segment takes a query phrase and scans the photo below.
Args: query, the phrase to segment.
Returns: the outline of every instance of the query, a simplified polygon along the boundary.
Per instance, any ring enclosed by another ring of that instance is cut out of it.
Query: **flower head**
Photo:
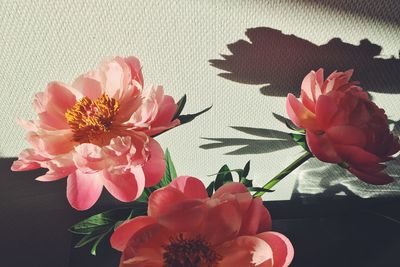
[[[124,223],[116,229],[111,238],[112,247],[123,252],[120,263],[120,267],[137,266],[193,267],[256,266],[288,266],[293,258],[294,252],[290,241],[282,234],[270,231],[271,227],[271,217],[259,198],[253,199],[245,186],[239,183],[228,183],[219,188],[211,198],[209,198],[202,182],[194,177],[182,176],[175,179],[171,184],[152,193],[149,199],[148,216],[137,217]]]
[[[384,184],[392,182],[393,178],[383,172],[385,166],[383,162],[390,160],[392,156],[400,150],[399,138],[390,133],[387,118],[384,111],[369,99],[368,94],[359,87],[356,82],[350,82],[353,71],[349,70],[345,72],[334,72],[324,81],[323,69],[311,72],[305,77],[301,86],[301,102],[292,93],[287,96],[286,106],[287,112],[294,124],[306,130],[306,138],[308,146],[315,157],[322,161],[342,164],[352,173],[365,182],[373,184]]]
[[[67,196],[70,203],[74,208],[81,210],[90,208],[100,196],[103,186],[115,197],[122,201],[132,201],[140,196],[144,187],[155,185],[163,175],[165,168],[162,149],[156,141],[151,137],[179,124],[179,120],[173,118],[176,111],[176,105],[172,97],[164,94],[162,86],[154,86],[146,90],[143,89],[143,78],[139,60],[134,57],[125,58],[117,57],[102,63],[100,69],[80,75],[71,86],[60,82],[51,82],[44,92],[36,93],[33,106],[40,119],[28,121],[20,120],[21,125],[27,129],[27,139],[32,147],[21,152],[18,160],[13,163],[12,170],[19,171],[35,169],[40,167],[50,169],[46,174],[36,179],[40,181],[53,181],[68,176],[67,187]]]

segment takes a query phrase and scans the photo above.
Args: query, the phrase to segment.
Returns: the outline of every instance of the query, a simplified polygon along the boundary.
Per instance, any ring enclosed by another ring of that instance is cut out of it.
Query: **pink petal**
[[[273,263],[273,252],[270,246],[263,240],[259,238],[252,236],[240,236],[233,240],[224,244],[217,248],[217,252],[222,256],[222,260],[218,262],[218,267],[230,267],[234,266],[247,267],[251,267],[255,266],[260,267],[270,267],[275,266]]]
[[[119,99],[120,107],[118,112],[116,116],[115,115],[115,120],[121,122],[127,122],[132,116],[143,104],[143,100],[141,96],[141,92],[135,87],[131,87],[127,86],[129,87],[122,93],[124,93]]]
[[[339,126],[331,127],[326,130],[326,134],[330,137],[329,138],[333,143],[347,145],[352,145],[356,146],[363,147],[365,146],[367,142],[367,138],[364,132],[364,131],[359,128],[353,126],[347,125],[342,125],[344,126]]]
[[[147,161],[143,164],[142,168],[145,175],[146,179],[145,187],[153,186],[159,183],[165,172],[166,168],[166,164],[164,158],[164,154],[162,149],[159,143],[153,139],[150,139],[148,146],[149,153],[149,157]]]
[[[183,193],[176,189],[172,187],[166,187],[159,189],[152,193],[149,198],[148,203],[148,216],[158,217],[163,214],[167,214],[171,208],[175,205],[188,199]]]
[[[135,217],[135,218],[125,222],[122,224],[116,229],[115,230],[110,239],[111,246],[115,249],[120,251],[124,250],[129,240],[136,232],[145,227],[149,225],[156,224],[156,220],[152,217],[148,216],[138,216],[140,217]]]
[[[257,231],[258,233],[268,231],[270,231],[272,227],[272,219],[270,214],[267,208],[265,208],[265,211],[261,213],[261,215],[259,227]]]
[[[221,201],[228,201],[236,200],[240,207],[240,212],[243,216],[247,212],[250,205],[253,199],[250,193],[244,185],[240,183],[236,182],[231,182],[225,184],[218,189],[211,197],[211,199],[218,199]]]
[[[131,71],[128,65],[126,64],[124,59],[120,57],[116,57],[111,60],[107,60],[103,62],[100,67],[100,77],[104,91],[109,97],[119,100],[121,95],[124,95],[124,90],[128,89],[128,85],[131,80]]]
[[[129,66],[131,73],[131,79],[134,80],[138,81],[142,88],[144,86],[144,82],[142,73],[141,69],[142,67],[138,58],[132,56],[124,59],[126,64]]]
[[[12,171],[27,171],[37,169],[41,167],[37,162],[28,162],[21,160],[15,160],[12,165],[11,168]]]
[[[129,136],[119,136],[110,140],[110,144],[109,145],[105,147],[104,151],[107,153],[111,154],[113,156],[119,156],[124,155],[130,150],[131,146],[131,137]]]
[[[101,96],[102,91],[100,77],[98,72],[93,71],[82,75],[77,78],[74,82],[72,86],[82,93],[82,95],[94,100]]]
[[[322,87],[324,80],[324,70],[323,68],[319,68],[315,73],[315,77],[317,84],[321,87]]]
[[[169,240],[174,234],[169,231],[164,227],[158,224],[150,224],[140,229],[133,234],[126,245],[126,246],[121,257],[120,267],[146,266],[151,267],[163,267],[163,255],[164,249],[161,247],[168,244]]]
[[[179,176],[170,183],[169,186],[177,189],[183,193],[184,195],[190,199],[203,199],[208,198],[208,195],[205,187],[203,183],[198,179],[194,177],[188,176]]]
[[[245,214],[243,214],[242,219],[242,223],[239,235],[254,235],[258,232],[260,224],[262,219],[265,219],[265,213],[268,213],[267,209],[264,206],[262,202],[261,198],[258,197],[253,199],[250,206]]]
[[[86,173],[87,172],[92,172],[101,170],[105,168],[103,161],[103,157],[102,148],[94,144],[88,143],[82,143],[74,148],[76,153],[74,153],[73,159],[77,168],[81,171]]]
[[[120,173],[119,171],[115,173],[107,171],[108,172],[104,172],[104,176],[103,181],[105,188],[117,199],[123,202],[129,202],[139,198],[143,191],[145,182],[145,178],[143,173],[139,168],[133,170],[134,173],[127,171]]]
[[[48,158],[41,156],[43,155],[38,154],[36,150],[32,149],[24,149],[20,154],[18,160],[14,161],[11,167],[12,172],[13,171],[26,171],[36,169],[41,167],[41,163],[44,161],[48,160]]]
[[[227,183],[222,186],[213,194],[212,198],[219,198],[225,194],[229,194],[246,193],[250,194],[247,188],[241,183],[235,182],[231,182],[233,183]]]
[[[242,221],[242,217],[240,211],[240,207],[236,201],[227,201],[218,204],[218,205],[209,208],[209,210],[204,220],[203,226],[199,230],[205,238],[211,244],[216,245],[220,244],[225,241],[229,240],[237,236],[239,232],[241,225]],[[210,201],[215,202],[216,200]],[[207,203],[210,205],[211,203]]]
[[[45,182],[58,180],[59,179],[67,177],[70,174],[76,171],[76,167],[74,164],[70,155],[67,155],[62,157],[54,158],[43,163],[42,166],[49,169],[49,171],[44,175],[37,177],[36,180]]]
[[[321,129],[326,129],[330,124],[331,120],[335,115],[337,113],[338,109],[337,105],[335,101],[332,97],[324,95],[321,95],[316,103],[316,119]]]
[[[388,184],[394,181],[393,177],[392,177],[387,174],[383,172],[367,172],[359,170],[351,166],[348,169],[351,173],[363,181],[369,184],[380,185]]]
[[[288,94],[286,101],[286,110],[289,117],[296,126],[303,128],[308,128],[312,129],[316,128],[315,121],[315,114],[310,111],[306,108],[304,106],[301,102],[299,102],[295,96],[291,94]]]
[[[334,163],[340,163],[343,161],[337,153],[334,147],[329,138],[325,133],[319,134],[317,134],[312,131],[307,131],[306,134],[306,140],[309,147],[313,155],[320,160],[325,162]]]
[[[380,162],[381,160],[379,157],[367,151],[360,147],[351,145],[335,145],[335,148],[338,154],[343,160],[351,165],[365,165],[376,164]]]
[[[302,82],[301,87],[301,96],[302,100],[303,98],[307,100],[307,102],[310,102],[310,104],[315,102],[313,91],[314,91],[315,81],[315,73],[316,72],[312,71],[306,75]]]
[[[88,209],[94,205],[94,204],[100,196],[103,187],[102,180],[103,172],[90,173],[86,174],[81,172],[78,169],[76,172],[72,173],[68,176],[67,183],[67,196],[68,200],[72,207],[78,210],[84,210]]]
[[[257,235],[257,237],[263,239],[272,249],[274,267],[285,267],[289,265],[293,259],[294,255],[294,250],[293,246],[290,241],[287,237],[279,233],[275,232],[265,232]]]
[[[174,232],[197,232],[201,223],[203,222],[206,211],[205,205],[202,201],[198,200],[188,200],[176,203],[167,210],[169,211],[163,211],[162,215],[158,216],[158,223],[164,226],[170,230]]]
[[[150,130],[146,131],[148,135],[153,136],[158,134],[168,129],[175,127],[180,124],[180,121],[176,119],[173,122],[172,119],[173,117],[176,112],[177,105],[176,105],[174,100],[171,96],[165,95],[163,95],[163,99],[161,103],[158,103],[158,108],[157,113],[153,120],[151,121],[150,126],[151,124]]]
[[[66,111],[72,107],[73,107],[77,100],[76,90],[70,87],[65,84],[58,82],[51,82],[48,86],[45,92],[41,92],[36,95],[33,104],[35,110],[38,114],[42,126],[48,129],[69,129],[69,126],[66,120],[65,115]]]
[[[65,154],[73,150],[74,146],[77,143],[73,141],[73,131],[69,130],[62,130],[52,131],[42,130],[35,132],[28,132],[26,138],[29,143],[34,147],[37,152],[43,155],[58,155]]]

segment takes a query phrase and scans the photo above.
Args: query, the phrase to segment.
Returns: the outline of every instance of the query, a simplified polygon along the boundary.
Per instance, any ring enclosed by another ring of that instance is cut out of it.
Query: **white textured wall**
[[[228,128],[228,126],[242,126],[286,130],[272,116],[272,112],[284,115],[284,97],[266,97],[259,92],[261,86],[238,83],[216,76],[222,71],[210,66],[208,60],[220,58],[219,54],[229,53],[226,45],[245,38],[245,29],[264,26],[280,30],[284,33],[298,36],[318,45],[326,43],[336,36],[348,43],[355,44],[366,38],[382,47],[382,56],[398,55],[400,30],[398,15],[400,6],[395,1],[346,1],[329,1],[325,4],[317,4],[318,1],[218,1],[214,0],[198,1],[161,1],[157,0],[135,1],[13,1],[1,0],[0,5],[0,88],[1,113],[0,151],[2,157],[15,157],[27,144],[23,139],[24,131],[14,123],[16,118],[34,118],[31,103],[34,93],[43,90],[49,81],[56,80],[71,82],[77,75],[97,66],[102,58],[114,55],[136,55],[141,59],[146,84],[156,83],[164,85],[167,92],[177,99],[186,93],[188,97],[186,112],[194,112],[213,104],[212,110],[189,124],[169,132],[157,138],[162,146],[170,148],[179,173],[202,177],[215,172],[226,162],[233,168],[242,167],[250,158],[252,162],[251,174],[260,186],[264,179],[279,171],[297,157],[301,151],[298,147],[267,154],[223,155],[237,147],[229,147],[208,150],[200,149],[200,145],[208,143],[199,137],[213,137],[263,139]],[[399,103],[400,95],[376,94],[375,99],[395,121],[400,119]],[[277,191],[269,195],[267,199],[289,199],[292,191],[295,177],[293,176],[277,187]]]

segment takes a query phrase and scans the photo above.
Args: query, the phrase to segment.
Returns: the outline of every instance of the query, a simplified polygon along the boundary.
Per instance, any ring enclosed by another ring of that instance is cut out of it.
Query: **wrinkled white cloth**
[[[313,158],[308,161],[301,166],[298,171],[297,179],[293,194],[293,197],[303,197],[311,195],[315,195],[322,198],[326,198],[338,196],[357,196],[363,198],[372,198],[383,197],[400,196],[400,157],[397,157],[395,160],[388,162],[386,172],[393,177],[394,177],[395,181],[386,185],[374,185],[368,184],[358,179],[346,170],[337,165],[323,162]]]

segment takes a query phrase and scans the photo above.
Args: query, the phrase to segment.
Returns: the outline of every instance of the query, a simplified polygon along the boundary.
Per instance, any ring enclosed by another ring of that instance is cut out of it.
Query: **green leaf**
[[[309,152],[310,152],[309,148],[306,141],[306,136],[304,134],[298,133],[289,133],[289,134],[295,142],[301,146],[305,150]]]
[[[110,228],[108,231],[99,236],[95,242],[94,243],[91,249],[91,254],[94,256],[96,256],[96,253],[97,247],[103,238],[109,234],[114,228]]]
[[[172,121],[178,118],[183,110],[185,106],[187,98],[186,93],[177,103],[177,108],[175,113],[172,119]]]
[[[273,113],[273,116],[279,121],[285,124],[289,129],[300,132],[304,132],[304,129],[302,129],[298,127],[289,119],[275,113]]]
[[[231,174],[231,171],[227,165],[224,165],[219,171],[216,177],[214,185],[214,189],[216,190],[224,184],[233,181],[233,178]]]
[[[81,221],[70,227],[69,231],[76,234],[88,234],[101,232],[105,227],[112,226],[118,221],[122,219],[126,219],[132,212],[132,207],[124,207],[126,208],[121,208],[109,210],[92,216]],[[145,214],[145,207],[136,208],[133,212],[134,217],[140,214]]]
[[[179,121],[180,119],[181,125],[187,123],[191,121],[198,116],[206,112],[212,108],[212,106],[209,107],[199,112],[192,114],[182,115],[178,116]]]
[[[166,164],[166,169],[164,175],[160,181],[159,186],[160,187],[164,187],[171,183],[173,179],[174,179],[177,177],[177,173],[172,160],[171,157],[170,153],[168,149],[166,149],[164,157]]]
[[[74,247],[75,248],[79,248],[84,246],[94,241],[99,238],[102,234],[102,233],[98,234],[90,234],[83,236],[80,240]]]
[[[147,203],[148,201],[148,199],[150,195],[155,189],[151,188],[144,188],[144,189],[141,195],[136,201],[137,202],[143,203]]]
[[[250,159],[246,164],[243,170],[242,177],[240,178],[244,177],[247,177],[249,173],[250,169]]]
[[[207,192],[209,197],[211,197],[214,191],[214,186],[215,182],[213,180],[206,189]]]
[[[72,226],[69,230],[76,234],[80,234],[84,235],[80,240],[74,247],[79,248],[88,244],[94,242],[91,249],[91,254],[96,256],[96,251],[97,247],[102,240],[116,228],[122,223],[127,220],[137,216],[146,214],[146,206],[136,207],[135,208],[129,207],[110,210],[105,212],[94,215]]]
[[[261,187],[248,187],[249,192],[250,191],[265,192],[273,192],[276,190],[266,189],[265,189]]]
[[[107,213],[105,212],[106,213],[102,213],[94,215],[74,225],[69,229],[72,233],[79,234],[88,234],[102,230],[105,227],[115,223],[115,221],[109,217]]]
[[[252,182],[253,181],[246,178],[247,177],[243,177],[240,179],[240,183],[244,184],[247,188],[248,186],[248,188],[253,186]]]

